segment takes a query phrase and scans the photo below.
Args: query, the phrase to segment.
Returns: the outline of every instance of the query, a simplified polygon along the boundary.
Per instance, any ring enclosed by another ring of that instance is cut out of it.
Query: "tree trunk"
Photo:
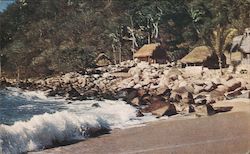
[[[148,33],[148,44],[152,43],[151,42],[151,36],[149,32]]]
[[[15,86],[19,87],[20,79],[20,68],[18,66],[17,71],[17,85]]]
[[[122,55],[121,57],[122,51],[121,42],[119,42],[119,63],[121,63],[122,59]]]
[[[215,49],[217,50],[216,53],[218,58],[218,62],[220,70],[220,74],[223,75],[222,66],[222,54],[223,50],[222,52],[223,48],[222,50],[223,46],[223,42],[222,44],[223,40],[223,36],[224,28],[219,24],[217,27],[216,31],[217,31],[216,41],[215,44],[216,42],[215,47],[216,45]]]
[[[113,52],[114,64],[117,64],[116,55],[115,47],[113,43],[112,46]]]

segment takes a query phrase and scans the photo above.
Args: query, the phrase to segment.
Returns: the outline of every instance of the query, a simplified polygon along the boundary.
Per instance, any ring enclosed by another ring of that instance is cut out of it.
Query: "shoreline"
[[[231,74],[229,73],[223,76],[219,76],[216,72],[216,70],[207,70],[204,72],[203,68],[197,67],[192,67],[183,69],[172,67],[167,67],[164,65],[154,64],[150,65],[145,62],[141,62],[132,67],[124,66],[128,70],[126,78],[122,72],[122,76],[118,76],[116,71],[125,68],[120,66],[113,68],[109,68],[109,71],[103,70],[106,73],[98,74],[84,75],[74,72],[41,80],[28,81],[30,83],[22,83],[28,87],[21,87],[22,90],[38,90],[46,92],[46,98],[56,97],[58,96],[64,98],[67,105],[74,105],[74,101],[82,101],[88,99],[90,95],[92,100],[112,98],[115,100],[122,99],[126,105],[128,105],[133,111],[133,118],[143,117],[147,118],[147,114],[153,115],[158,118],[167,119],[174,122],[178,119],[184,119],[184,121],[197,120],[194,125],[199,125],[198,122],[205,118],[211,119],[215,115],[216,117],[221,115],[220,113],[228,112],[231,113],[237,109],[237,106],[233,105],[231,106],[228,100],[235,101],[245,99],[247,103],[250,97],[250,83],[247,75]],[[97,102],[91,106],[97,109],[101,107]],[[64,143],[64,140],[57,144],[54,144],[52,139],[52,145],[60,145]],[[128,119],[124,122],[131,122],[133,119]],[[122,120],[125,115],[120,115]],[[110,108],[106,108],[106,111],[110,111]],[[124,109],[118,108],[121,112]],[[200,118],[189,118],[192,117],[202,117]],[[77,119],[82,117],[74,117]],[[87,126],[85,130],[89,130]],[[113,74],[115,71],[116,75]],[[80,124],[80,129],[82,129]]]
[[[233,105],[235,109],[227,113],[223,113],[201,118],[183,118],[177,119],[173,118],[146,123],[146,126],[123,129],[115,129],[109,134],[103,135],[96,138],[90,138],[87,140],[74,144],[45,150],[37,152],[31,152],[28,154],[37,154],[50,153],[52,154],[85,153],[135,153],[201,153],[209,151],[212,153],[227,153],[231,154],[240,153],[247,153],[250,149],[250,126],[249,122],[250,118],[250,103],[243,102],[239,103],[230,101],[228,105]]]

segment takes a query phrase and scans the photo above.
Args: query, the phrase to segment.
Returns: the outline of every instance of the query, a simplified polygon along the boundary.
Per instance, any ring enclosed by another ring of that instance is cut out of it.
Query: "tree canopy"
[[[8,7],[4,12],[0,13],[0,52],[4,54],[5,59],[3,65],[5,72],[11,74],[20,67],[23,71],[23,76],[36,76],[45,75],[52,72],[55,73],[81,70],[94,65],[92,59],[97,55],[102,52],[116,59],[114,51],[119,51],[121,54],[120,60],[132,59],[132,53],[143,45],[152,42],[160,42],[167,50],[168,54],[174,60],[178,59],[182,57],[195,46],[204,44],[212,47],[216,52],[221,53],[225,49],[225,45],[230,40],[228,36],[232,36],[237,31],[242,32],[245,28],[250,26],[250,0],[145,0],[100,0],[96,1],[90,0],[18,0]]]

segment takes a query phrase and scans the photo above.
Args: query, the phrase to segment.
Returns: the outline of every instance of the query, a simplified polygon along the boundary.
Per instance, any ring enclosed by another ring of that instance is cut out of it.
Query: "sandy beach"
[[[233,110],[227,113],[221,113],[210,117],[192,118],[172,118],[150,123],[145,126],[120,130],[115,130],[111,132],[111,134],[104,135],[74,144],[62,147],[59,147],[38,152],[33,152],[33,154],[41,154],[45,153],[56,154],[64,154],[75,153],[73,154],[86,153],[92,154],[101,153],[122,153],[126,154],[145,153],[172,153],[190,153],[205,154],[209,153],[218,154],[224,153],[231,154],[245,154],[250,151],[250,102],[246,99],[239,99],[237,100],[217,103],[216,106],[233,106]]]

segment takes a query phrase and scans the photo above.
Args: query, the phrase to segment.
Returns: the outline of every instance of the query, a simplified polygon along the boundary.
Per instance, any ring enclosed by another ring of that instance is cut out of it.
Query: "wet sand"
[[[121,130],[114,130],[111,134],[103,135],[99,137],[90,139],[71,145],[45,150],[34,154],[79,154],[83,153],[86,154],[102,154],[106,153],[121,154],[130,154],[141,153],[152,154],[150,153],[159,154],[178,154],[182,153],[189,154],[219,154],[223,153],[228,154],[245,154],[250,152],[250,104],[249,100],[235,100],[233,101],[225,102],[216,104],[215,106],[233,106],[234,108],[231,112],[218,114],[209,117],[193,118],[184,119],[182,118],[178,119],[172,118],[168,120],[163,120],[147,124],[146,126]]]

